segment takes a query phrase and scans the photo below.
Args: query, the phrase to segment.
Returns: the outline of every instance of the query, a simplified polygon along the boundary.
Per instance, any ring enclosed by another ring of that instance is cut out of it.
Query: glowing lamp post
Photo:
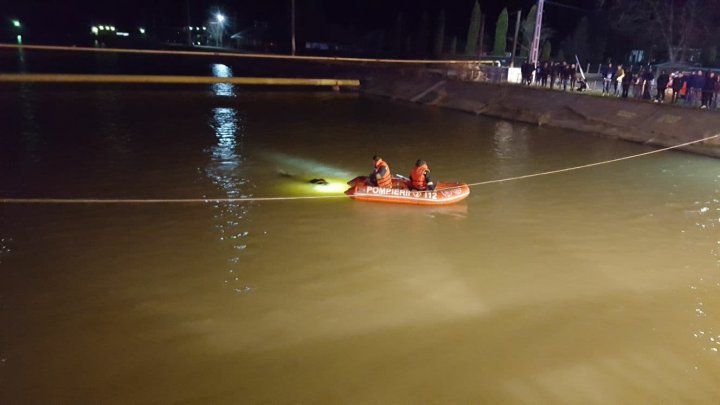
[[[16,35],[16,40],[18,44],[22,44],[22,37],[21,33],[22,29],[22,25],[20,21],[17,19],[12,19],[11,22],[13,29],[17,34]]]
[[[216,46],[222,46],[224,29],[224,24],[226,17],[218,12],[215,17],[215,21],[211,21],[211,32],[215,38],[216,42]]]

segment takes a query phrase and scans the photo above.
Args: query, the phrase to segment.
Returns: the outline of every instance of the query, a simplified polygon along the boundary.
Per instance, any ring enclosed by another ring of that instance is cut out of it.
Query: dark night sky
[[[4,18],[20,18],[28,31],[41,32],[45,37],[49,32],[86,33],[92,24],[114,24],[120,29],[131,29],[138,26],[153,27],[163,27],[184,25],[186,18],[185,0],[69,0],[63,1],[41,0],[0,0],[0,12]],[[440,8],[445,8],[447,17],[446,34],[462,37],[466,32],[474,0],[447,0],[443,1],[417,0],[296,0],[298,19],[297,25],[298,35],[309,26],[316,30],[324,22],[354,27],[360,33],[378,29],[391,30],[398,13],[402,11],[409,19],[411,24],[417,24],[424,9],[430,13],[430,25],[434,26]],[[289,19],[290,0],[190,0],[192,24],[200,25],[209,19],[213,10],[221,10],[240,27],[254,20],[266,21],[274,32],[286,32]],[[491,34],[498,14],[503,7],[507,7],[511,15],[509,32],[514,29],[514,13],[521,8],[525,14],[536,0],[506,0],[500,1],[480,0],[481,9],[488,15],[486,33]],[[551,4],[546,4],[545,21],[562,35],[572,30],[578,18],[585,13]],[[554,0],[554,2],[589,8],[595,0]]]

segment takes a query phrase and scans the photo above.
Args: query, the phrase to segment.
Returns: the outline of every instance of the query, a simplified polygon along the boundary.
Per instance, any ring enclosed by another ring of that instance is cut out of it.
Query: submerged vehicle
[[[439,182],[434,190],[412,190],[410,179],[400,176],[392,176],[392,188],[377,187],[370,184],[368,176],[359,176],[348,182],[350,188],[344,193],[355,200],[366,201],[422,205],[442,205],[453,204],[466,198],[470,192],[468,185],[465,183],[449,183]]]

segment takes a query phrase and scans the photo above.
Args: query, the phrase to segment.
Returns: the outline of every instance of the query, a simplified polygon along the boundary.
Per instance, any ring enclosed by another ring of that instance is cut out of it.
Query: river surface
[[[469,198],[453,206],[439,208],[356,202],[346,198],[231,203],[70,205],[0,204],[0,403],[195,403],[718,403],[720,399],[720,173],[717,160],[678,152],[666,152],[586,169],[472,188]],[[427,159],[436,179],[472,183],[564,168],[650,151],[650,147],[562,130],[543,128],[445,110],[335,92],[259,92],[223,84],[197,87],[1,85],[0,90],[0,197],[52,198],[213,198],[338,195],[351,177],[371,171],[371,155],[380,153],[396,172],[407,174],[416,158]],[[307,183],[312,178],[326,178],[328,186]],[[214,74],[232,74],[217,64]]]

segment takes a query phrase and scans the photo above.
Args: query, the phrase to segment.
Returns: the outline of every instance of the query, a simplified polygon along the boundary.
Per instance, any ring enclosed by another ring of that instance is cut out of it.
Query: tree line
[[[587,8],[562,9],[546,3],[544,14],[559,13],[569,20],[562,25],[572,28],[562,36],[545,21],[540,35],[541,59],[546,60],[574,59],[577,54],[582,61],[597,63],[613,60],[623,62],[634,49],[645,51],[645,60],[679,62],[690,61],[712,66],[718,64],[717,45],[720,41],[720,25],[715,23],[720,16],[720,0],[596,0]],[[511,52],[516,12],[512,12],[513,30],[509,29],[511,17],[507,8],[503,8],[497,16],[489,16],[484,13],[479,2],[475,1],[468,14],[468,27],[465,35],[448,35],[445,9],[440,9],[431,25],[428,11],[423,11],[413,31],[405,14],[401,13],[397,17],[388,50],[395,53],[439,58],[463,56],[469,58],[484,56],[506,56]],[[537,8],[534,4],[521,18],[517,52],[520,57],[528,56],[534,32]],[[488,32],[492,26],[495,32]]]
[[[439,10],[434,26],[434,31],[431,47],[429,44],[430,30],[429,14],[425,10],[421,15],[415,30],[411,30],[404,13],[399,13],[395,21],[395,26],[391,35],[390,50],[405,54],[438,57],[463,55],[469,58],[487,55],[494,56],[506,56],[511,50],[509,26],[510,18],[508,8],[503,8],[495,20],[492,48],[487,50],[489,43],[485,42],[487,36],[486,28],[491,25],[487,21],[487,16],[481,9],[479,2],[475,1],[470,13],[467,34],[462,39],[456,35],[448,36],[446,32],[446,14],[444,9]],[[530,48],[535,27],[537,8],[534,4],[521,21],[519,35],[518,52],[520,56],[527,56]],[[541,34],[541,42],[543,46],[543,53],[548,59],[552,49],[550,39],[554,34],[554,30],[548,27],[544,27]]]

